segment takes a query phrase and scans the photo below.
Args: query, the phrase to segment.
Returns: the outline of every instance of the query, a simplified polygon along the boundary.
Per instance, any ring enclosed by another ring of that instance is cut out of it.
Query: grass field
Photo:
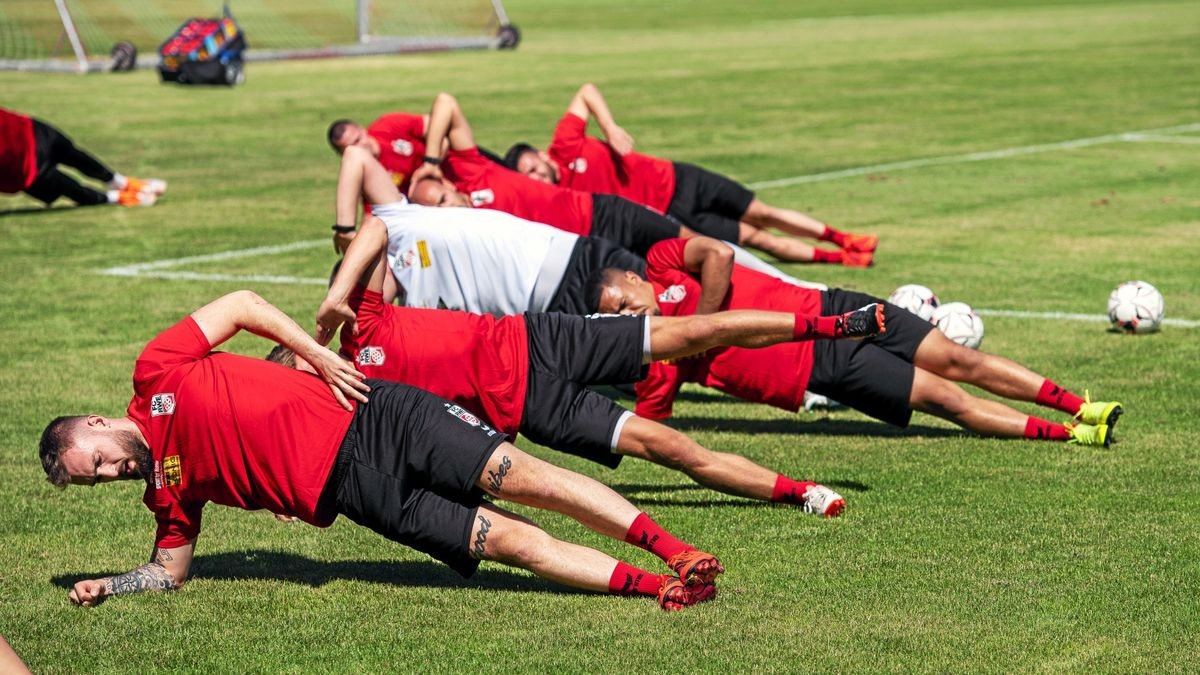
[[[483,144],[501,150],[519,138],[543,142],[580,82],[594,80],[643,151],[710,166],[751,184],[902,161],[1017,148],[1162,128],[1176,130],[974,162],[956,161],[763,188],[760,197],[883,238],[874,268],[789,267],[798,275],[880,295],[912,281],[983,309],[1102,314],[1107,293],[1121,280],[1145,278],[1165,293],[1168,318],[1200,321],[1200,125],[1200,96],[1200,6],[1193,2],[973,2],[969,0],[802,2],[508,0],[505,5],[526,34],[519,51],[255,65],[236,90],[164,87],[149,73],[81,77],[0,73],[1,104],[51,120],[124,173],[169,179],[170,193],[154,209],[38,209],[26,198],[0,199],[0,410],[0,630],[37,672],[727,671],[1197,671],[1200,585],[1200,348],[1195,324],[1138,337],[1110,334],[1102,323],[988,315],[984,349],[1012,357],[1074,389],[1125,402],[1118,443],[1107,449],[976,438],[926,416],[902,432],[850,411],[798,416],[689,389],[673,423],[710,447],[738,451],[771,468],[837,486],[850,504],[843,518],[829,522],[700,489],[680,474],[634,460],[612,473],[548,452],[544,456],[609,483],[678,534],[721,556],[728,569],[716,601],[680,614],[663,614],[652,603],[576,593],[488,563],[471,581],[344,521],[327,530],[278,524],[265,514],[209,507],[190,583],[179,593],[115,598],[90,611],[70,606],[65,592],[74,581],[126,570],[146,561],[154,527],[135,483],[58,492],[46,483],[34,449],[44,423],[60,413],[125,411],[133,360],[150,336],[219,294],[248,285],[308,326],[323,292],[318,284],[224,281],[220,275],[326,276],[334,255],[323,243],[282,253],[178,265],[169,269],[219,276],[189,280],[99,275],[101,268],[328,238],[337,162],[322,140],[328,121],[348,114],[364,121],[390,109],[425,110],[439,88],[456,93]],[[536,516],[548,530],[653,569],[654,558],[557,517]],[[230,350],[259,356],[267,343],[239,336]]]

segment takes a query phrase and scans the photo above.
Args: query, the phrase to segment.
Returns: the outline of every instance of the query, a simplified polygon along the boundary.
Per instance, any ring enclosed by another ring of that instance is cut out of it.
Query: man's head
[[[365,129],[350,119],[340,119],[333,122],[327,130],[327,140],[334,151],[340,154],[349,146],[358,146],[370,149],[369,137]]]
[[[149,449],[138,432],[131,430],[131,423],[125,424],[97,415],[59,417],[51,422],[43,432],[39,446],[39,453],[48,481],[59,487],[64,487],[68,484],[91,485],[115,480],[146,479],[152,475],[153,460]]]
[[[419,181],[412,187],[410,197],[414,203],[435,207],[472,207],[471,203],[467,196],[460,192],[451,183],[432,177],[428,177]]]
[[[504,164],[510,168],[528,177],[550,184],[557,184],[560,178],[558,168],[551,160],[548,154],[527,143],[522,143],[513,144],[507,152],[504,159]]]
[[[306,360],[296,355],[294,351],[289,348],[282,345],[277,345],[265,356],[266,360],[283,366],[290,369],[293,369],[312,374],[317,374],[315,368]]]
[[[604,314],[621,314],[660,315],[661,311],[659,307],[653,285],[634,271],[614,268],[606,268],[594,274],[587,284],[585,302],[597,312]]]

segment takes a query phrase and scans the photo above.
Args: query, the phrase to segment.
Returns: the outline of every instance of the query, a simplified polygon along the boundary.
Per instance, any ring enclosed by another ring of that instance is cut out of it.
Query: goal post
[[[519,40],[519,30],[510,23],[501,0],[230,0],[226,3],[250,44],[245,61],[334,57],[481,48],[514,48]],[[137,67],[148,68],[158,65],[157,49],[186,19],[221,15],[222,0],[5,0],[0,3],[0,69],[19,70],[92,72],[110,69],[110,50],[119,42],[128,42],[138,49]]]

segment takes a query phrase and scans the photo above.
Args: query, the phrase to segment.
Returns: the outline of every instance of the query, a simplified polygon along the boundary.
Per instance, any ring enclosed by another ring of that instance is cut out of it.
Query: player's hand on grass
[[[316,371],[325,381],[341,406],[347,410],[354,410],[348,399],[352,399],[365,404],[368,400],[366,394],[371,389],[364,381],[365,375],[355,369],[352,364],[328,349],[322,348],[317,350],[307,359]]]
[[[319,307],[316,317],[316,333],[315,338],[318,343],[323,346],[328,344],[343,324],[349,324],[353,335],[358,335],[358,327],[355,314],[346,302],[336,302],[327,298]]]
[[[434,178],[440,181],[445,181],[443,173],[438,165],[424,162],[416,168],[411,176],[408,192],[407,196],[411,197],[417,184],[421,181],[427,178]]]
[[[625,155],[633,151],[634,147],[634,138],[621,127],[613,124],[612,128],[606,131],[605,136],[608,141],[610,146],[620,155]]]
[[[76,583],[73,588],[69,593],[70,600],[75,604],[80,606],[89,607],[99,604],[108,595],[107,590],[107,586],[103,580],[83,580]]]

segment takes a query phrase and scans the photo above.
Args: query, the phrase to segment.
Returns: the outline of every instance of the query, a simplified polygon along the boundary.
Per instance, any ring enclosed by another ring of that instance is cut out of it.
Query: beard
[[[131,431],[116,432],[116,440],[128,458],[136,462],[137,468],[135,472],[127,472],[122,467],[122,478],[131,479],[138,478],[149,481],[153,474],[153,460],[150,450],[137,434]]]

